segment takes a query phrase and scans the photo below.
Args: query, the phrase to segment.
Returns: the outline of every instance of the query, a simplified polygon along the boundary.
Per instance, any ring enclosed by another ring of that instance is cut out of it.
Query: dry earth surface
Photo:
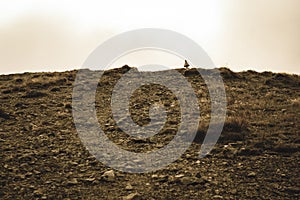
[[[299,123],[300,111],[300,76],[268,72],[258,73],[254,71],[235,73],[226,68],[220,68],[225,85],[227,100],[227,116],[225,126],[217,144],[209,155],[201,159],[197,158],[210,118],[210,100],[207,88],[202,79],[195,69],[178,69],[192,85],[199,102],[201,117],[196,138],[191,146],[177,161],[158,171],[140,174],[127,173],[109,168],[98,161],[89,153],[81,142],[76,130],[72,116],[72,92],[77,71],[49,73],[27,73],[0,76],[0,169],[0,199],[175,199],[300,199],[300,177],[299,173],[300,155],[300,127]],[[139,139],[129,136],[117,127],[110,108],[110,96],[115,84],[129,68],[124,67],[106,71],[99,82],[96,97],[96,105],[98,120],[102,128],[110,139],[124,149],[135,152],[145,152],[154,150],[162,147],[172,140],[180,123],[180,117],[178,102],[174,94],[165,87],[157,85],[145,85],[133,94],[130,103],[132,118],[137,124],[144,125],[150,122],[148,114],[151,104],[159,102],[165,106],[167,111],[167,120],[163,129],[155,136],[145,139]],[[168,71],[164,71],[165,75],[169,75]]]

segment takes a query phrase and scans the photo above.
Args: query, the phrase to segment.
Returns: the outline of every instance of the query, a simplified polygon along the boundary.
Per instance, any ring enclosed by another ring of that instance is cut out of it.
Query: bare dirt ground
[[[199,159],[198,155],[210,115],[210,101],[207,89],[200,75],[193,69],[188,70],[180,69],[180,73],[184,74],[193,87],[198,98],[201,111],[201,120],[196,138],[190,148],[175,162],[165,168],[155,172],[140,174],[132,174],[114,170],[97,161],[85,148],[79,138],[72,117],[72,92],[76,71],[56,73],[29,73],[0,76],[0,169],[0,199],[7,199],[300,199],[300,177],[299,173],[300,149],[300,77],[296,75],[281,74],[269,72],[258,73],[253,71],[235,73],[225,68],[220,68],[226,88],[227,100],[227,118],[224,129],[216,146],[207,157]],[[135,152],[151,151],[162,147],[172,140],[180,122],[176,97],[166,88],[156,85],[145,86],[135,92],[131,99],[130,106],[133,120],[140,125],[150,122],[147,113],[151,104],[156,101],[162,102],[168,111],[166,126],[156,136],[143,140],[130,137],[117,127],[110,110],[110,95],[113,87],[127,69],[127,67],[106,71],[99,83],[96,98],[96,105],[99,123],[110,139],[123,148]]]

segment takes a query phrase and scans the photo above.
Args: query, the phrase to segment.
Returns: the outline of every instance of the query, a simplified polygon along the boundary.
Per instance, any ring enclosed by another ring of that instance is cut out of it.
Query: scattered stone
[[[91,183],[95,181],[96,180],[93,176],[93,178],[87,178],[83,179],[83,181]]]
[[[41,174],[41,172],[37,170],[33,170],[33,173],[37,175]]]
[[[179,174],[174,176],[176,177],[174,178],[180,178],[184,177],[184,174]]]
[[[127,190],[132,190],[133,188],[131,184],[129,183],[128,183],[125,188]]]
[[[41,196],[42,194],[42,190],[41,189],[37,189],[33,191],[34,196]]]
[[[182,177],[180,180],[180,182],[184,185],[193,185],[202,184],[204,181],[201,179],[194,177]]]
[[[25,179],[26,175],[25,177],[25,174],[20,174],[17,176],[21,179]]]
[[[74,185],[78,184],[78,180],[75,178],[70,179],[72,180],[67,181],[67,185]]]
[[[256,173],[255,172],[252,172],[248,173],[247,177],[250,177],[251,178],[256,176]]]
[[[150,177],[154,178],[158,178],[158,175],[156,174],[154,174]]]
[[[230,191],[232,192],[230,193],[234,195],[237,194],[237,189],[233,189]]]
[[[132,193],[124,197],[123,196],[123,200],[133,200],[139,197],[140,196],[139,193],[135,192],[136,193]]]
[[[211,198],[215,200],[220,200],[224,198],[220,195],[215,195]]]
[[[104,179],[104,180],[109,181],[114,181],[115,177],[115,174],[113,170],[109,170],[109,171],[104,172],[102,176]]]

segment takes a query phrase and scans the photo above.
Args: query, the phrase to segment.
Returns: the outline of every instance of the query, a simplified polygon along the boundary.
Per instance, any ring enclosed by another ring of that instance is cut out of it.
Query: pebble
[[[215,195],[211,198],[217,200],[223,199],[223,197],[219,195]]]
[[[154,178],[158,178],[158,175],[156,174],[154,174],[150,177]]]
[[[73,178],[67,182],[67,185],[74,185],[78,184],[78,180],[75,178]]]
[[[113,181],[115,178],[115,174],[113,170],[109,170],[109,171],[104,172],[102,176],[105,180],[109,181]]]
[[[250,177],[255,177],[256,175],[256,173],[254,172],[250,172],[250,174],[249,172],[247,176]]]
[[[179,174],[174,176],[176,177],[174,178],[180,178],[184,177],[184,174]]]
[[[92,178],[87,178],[83,180],[87,182],[92,182],[96,180],[94,177]]]
[[[136,193],[132,193],[124,197],[123,196],[123,200],[133,200],[138,197],[139,197],[139,193],[135,192]]]
[[[204,181],[200,179],[195,177],[182,177],[180,180],[180,182],[184,185],[189,185],[200,184]]]
[[[33,191],[33,193],[35,196],[39,196],[42,195],[42,190],[41,189],[37,189]]]
[[[237,194],[237,189],[233,189],[230,191],[232,192],[230,193],[234,195]]]
[[[127,190],[132,190],[133,188],[131,184],[129,183],[128,183],[125,188]]]

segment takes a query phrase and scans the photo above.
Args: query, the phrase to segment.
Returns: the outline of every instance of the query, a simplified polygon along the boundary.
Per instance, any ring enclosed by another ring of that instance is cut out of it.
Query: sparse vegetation
[[[241,133],[248,130],[248,126],[249,126],[248,122],[243,114],[239,115],[241,116],[231,116],[227,117],[226,122],[225,120],[224,129],[223,127],[224,132],[232,132]]]

